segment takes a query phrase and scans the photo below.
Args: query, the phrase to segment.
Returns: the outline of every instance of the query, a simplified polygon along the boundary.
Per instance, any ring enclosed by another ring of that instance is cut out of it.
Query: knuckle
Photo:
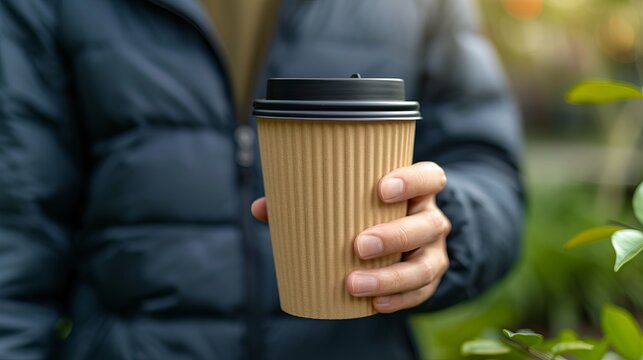
[[[424,218],[427,223],[434,230],[432,231],[439,234],[442,233],[444,225],[443,223],[443,219],[437,209],[431,209],[426,211],[426,215]]]
[[[421,217],[427,225],[433,227],[435,226],[435,221],[433,215],[433,210],[429,208],[422,211],[423,216]]]
[[[425,193],[429,189],[433,188],[434,180],[434,174],[436,173],[436,169],[437,165],[432,162],[419,162],[417,167],[417,171],[415,171],[415,180],[417,183],[419,192]]]
[[[390,290],[396,289],[402,286],[404,279],[404,278],[400,271],[396,269],[393,269],[389,274],[389,280],[386,284],[385,287],[389,289]]]
[[[438,184],[440,189],[444,188],[446,186],[447,180],[446,171],[445,173],[444,169],[436,165],[438,168]]]
[[[444,224],[443,233],[444,235],[448,235],[451,231],[452,229],[452,225],[448,218],[440,211],[442,218],[443,216]]]
[[[419,274],[421,283],[426,284],[431,282],[434,280],[435,272],[434,268],[430,261],[428,259],[424,259],[418,262],[419,268]]]
[[[429,161],[423,161],[416,163],[416,167],[421,170],[430,172],[435,168],[433,167],[438,167],[436,163]]]
[[[445,271],[446,272],[450,266],[450,261],[448,253],[446,247],[446,242],[445,245],[443,248],[442,254],[443,264],[442,264]]]
[[[434,162],[426,161],[417,164],[424,170],[421,173],[421,175],[424,180],[426,186],[430,186],[432,188],[437,185],[438,189],[442,189],[446,184],[447,180],[446,173],[443,168]]]
[[[443,258],[442,265],[442,269],[443,269],[442,273],[445,273],[448,269],[450,266],[450,261],[448,257],[445,252]]]
[[[392,250],[395,250],[400,251],[404,251],[410,248],[411,244],[411,241],[410,236],[408,231],[404,225],[400,225],[396,228],[396,232],[395,236],[396,242],[395,249]]]
[[[434,227],[437,234],[441,235],[445,235],[451,232],[451,224],[447,217],[446,217],[442,211],[437,208],[428,211],[428,216],[432,226]]]
[[[434,162],[428,161],[420,161],[415,164],[418,166],[423,166],[428,164],[432,164]]]
[[[436,169],[441,169],[441,167],[436,163],[432,161],[421,161],[416,164],[417,166],[428,170],[433,171]]]

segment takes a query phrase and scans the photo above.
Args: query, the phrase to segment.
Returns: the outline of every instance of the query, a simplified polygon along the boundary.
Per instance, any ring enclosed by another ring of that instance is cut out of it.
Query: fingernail
[[[352,285],[353,293],[357,294],[361,294],[371,292],[377,290],[378,286],[378,281],[376,277],[369,275],[354,275],[352,279]]]
[[[404,190],[404,183],[401,179],[397,178],[389,178],[382,181],[380,187],[381,195],[383,200],[387,200],[395,198],[403,194]]]
[[[363,235],[358,238],[357,246],[360,257],[365,258],[375,257],[384,251],[384,247],[383,243],[381,239],[375,236],[369,235]]]
[[[374,303],[377,305],[381,306],[385,306],[389,304],[391,299],[391,297],[389,296],[381,296],[383,297],[379,297],[375,298]]]

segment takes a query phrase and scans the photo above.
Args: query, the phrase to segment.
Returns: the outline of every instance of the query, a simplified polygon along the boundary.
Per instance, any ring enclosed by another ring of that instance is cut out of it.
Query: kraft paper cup
[[[347,292],[345,285],[347,275],[354,270],[380,268],[400,261],[400,254],[369,260],[359,260],[354,251],[353,243],[358,233],[371,226],[406,216],[407,202],[387,204],[379,200],[377,188],[379,180],[391,170],[411,164],[416,121],[405,118],[397,119],[386,118],[353,120],[349,117],[338,119],[325,118],[321,119],[266,116],[257,115],[257,125],[273,252],[277,277],[281,307],[287,313],[302,317],[320,319],[346,319],[368,316],[375,313],[371,298],[356,298]]]

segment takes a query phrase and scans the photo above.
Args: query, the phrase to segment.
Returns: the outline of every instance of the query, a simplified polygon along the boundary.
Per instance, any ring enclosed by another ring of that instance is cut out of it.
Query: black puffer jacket
[[[493,51],[478,31],[469,0],[285,0],[276,33],[259,85],[268,77],[342,77],[358,72],[367,77],[400,77],[406,80],[408,98],[420,100],[424,117],[417,130],[415,160],[434,160],[447,170],[449,182],[438,203],[454,225],[447,244],[452,264],[435,297],[411,312],[343,321],[316,321],[290,317],[280,312],[267,227],[252,220],[248,203],[262,194],[258,162],[246,168],[235,163],[237,151],[254,151],[254,143],[235,144],[233,103],[219,47],[198,0],[0,0],[0,359],[34,359],[52,356],[73,359],[372,359],[408,359],[416,356],[405,321],[409,313],[440,309],[479,294],[506,273],[517,253],[521,231],[522,197],[517,166],[520,143],[518,117]],[[65,342],[57,342],[53,326],[63,313],[73,318],[73,332]]]

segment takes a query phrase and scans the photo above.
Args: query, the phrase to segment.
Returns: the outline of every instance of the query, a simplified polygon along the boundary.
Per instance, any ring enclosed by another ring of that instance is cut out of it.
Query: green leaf
[[[563,342],[567,342],[581,340],[573,329],[563,329],[556,337],[552,338],[548,338],[544,339],[542,343],[534,347],[538,350],[549,352],[552,347],[558,343]]]
[[[617,226],[602,226],[598,227],[594,227],[584,231],[576,235],[564,245],[565,249],[569,250],[577,246],[582,245],[601,240],[607,239],[615,233],[615,232],[623,229],[623,227]]]
[[[640,360],[642,353],[641,334],[638,326],[632,315],[626,310],[619,307],[607,304],[603,308],[601,318],[601,326],[605,336],[614,349],[618,351],[622,356],[629,360]]]
[[[594,346],[592,350],[588,351],[584,351],[576,352],[573,355],[579,360],[602,360],[609,347],[609,342],[605,339],[600,340],[590,339],[585,339],[584,341]]]
[[[643,224],[643,183],[640,183],[635,191],[633,198],[633,210],[636,217],[641,224]]]
[[[640,87],[627,83],[604,80],[589,80],[577,84],[567,93],[566,97],[567,101],[573,104],[600,104],[624,100],[631,99],[643,99],[643,94]]]
[[[543,335],[527,330],[520,330],[517,332],[513,332],[507,329],[503,329],[503,334],[508,338],[516,342],[526,346],[535,346],[543,342]]]
[[[477,339],[463,343],[461,349],[461,353],[463,356],[480,355],[486,356],[497,355],[501,355],[506,354],[510,352],[510,348],[504,344],[500,341],[496,340],[484,339]]]
[[[627,229],[623,230],[619,230],[612,235],[612,245],[616,253],[616,258],[614,268],[615,272],[619,270],[623,265],[631,260],[643,250],[643,232],[631,229]]]
[[[555,355],[568,352],[575,351],[588,351],[594,349],[594,345],[578,340],[576,341],[566,341],[560,342],[555,345],[551,348],[552,353]]]
[[[564,329],[559,333],[558,340],[561,342],[566,342],[575,341],[579,340],[578,336],[574,330],[570,329]]]

